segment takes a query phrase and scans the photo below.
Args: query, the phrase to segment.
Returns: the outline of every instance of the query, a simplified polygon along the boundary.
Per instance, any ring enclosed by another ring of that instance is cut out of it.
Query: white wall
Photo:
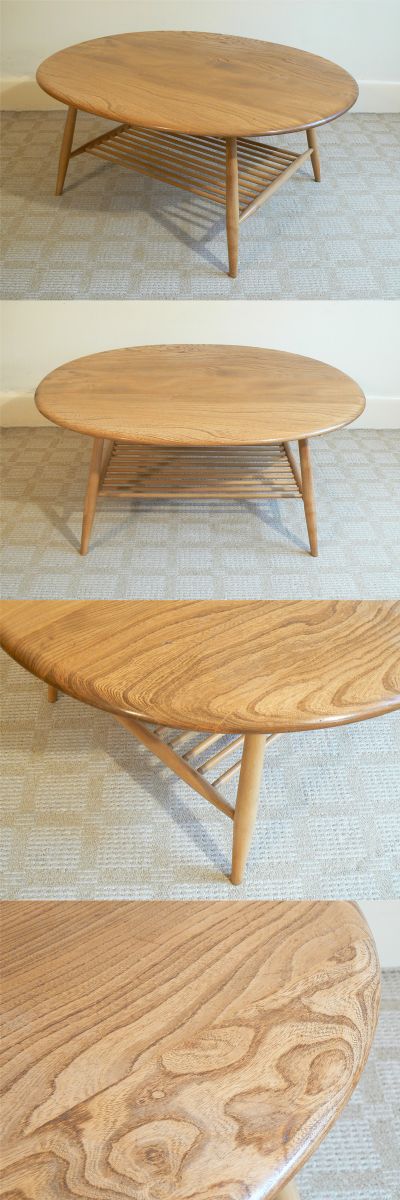
[[[57,102],[46,96],[33,81],[36,68],[44,58],[65,46],[85,39],[133,30],[154,29],[189,29],[229,33],[291,44],[337,61],[355,76],[360,85],[359,108],[369,111],[399,111],[399,79],[400,6],[397,0],[2,0],[3,40],[2,93],[4,108],[58,107]]]
[[[2,423],[10,425],[43,423],[33,404],[33,391],[42,377],[61,363],[75,357],[113,347],[168,342],[221,342],[264,346],[283,349],[325,360],[353,376],[364,389],[367,399],[366,411],[358,422],[365,427],[400,427],[400,303],[372,301],[326,302],[309,302],[145,301],[73,301],[4,301],[2,305],[3,341],[3,368],[0,401]]]
[[[400,969],[400,900],[394,900],[390,901],[375,901],[363,902],[360,906],[368,922],[375,939],[382,969]]]

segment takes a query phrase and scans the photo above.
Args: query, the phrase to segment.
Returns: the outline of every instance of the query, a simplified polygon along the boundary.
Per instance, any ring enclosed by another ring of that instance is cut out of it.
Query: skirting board
[[[400,900],[387,900],[385,901],[369,901],[361,902],[360,906],[369,924],[376,943],[382,970],[398,970],[400,966]]]
[[[5,110],[51,110],[65,108],[59,102],[41,90],[34,79],[29,76],[19,76],[3,75],[0,79],[0,107]],[[366,112],[400,112],[400,82],[394,81],[368,80],[359,82],[359,97],[355,106],[355,111]]]
[[[43,418],[35,407],[33,393],[27,392],[5,391],[0,393],[0,426],[5,427],[30,426],[30,427],[49,426],[50,422]],[[367,397],[366,410],[354,424],[359,427],[375,429],[390,428],[400,428],[400,397]]]

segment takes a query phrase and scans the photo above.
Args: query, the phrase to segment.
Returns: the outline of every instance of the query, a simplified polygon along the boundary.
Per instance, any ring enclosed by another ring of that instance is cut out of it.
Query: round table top
[[[45,60],[38,69],[37,80],[42,89],[68,105],[134,125],[191,135],[232,136],[252,136],[294,131],[326,122],[348,110],[357,100],[358,86],[350,74],[330,61],[298,49],[259,40],[202,32],[151,31],[130,33],[91,40],[62,50]]]
[[[2,643],[6,651],[32,673],[82,701],[118,714],[128,714],[169,727],[218,732],[285,732],[337,725],[372,717],[400,707],[400,601],[97,601],[4,601],[2,608]]]
[[[365,398],[358,384],[336,368],[313,359],[280,351],[254,347],[188,344],[143,346],[103,352],[69,362],[51,372],[39,385],[35,399],[40,412],[56,424],[96,437],[114,438],[144,444],[191,446],[259,445],[317,435],[350,423],[358,417],[365,407]]]
[[[49,1197],[106,1196],[110,1200],[139,1196],[178,1200],[274,1197],[281,1186],[309,1158],[350,1097],[368,1057],[378,1016],[380,973],[372,935],[360,910],[350,902],[71,902],[67,904],[18,901],[2,905],[3,986],[2,991],[3,1056],[8,1078],[2,1106],[3,1182],[8,1195]],[[24,1191],[28,1178],[37,1182],[36,1191]]]

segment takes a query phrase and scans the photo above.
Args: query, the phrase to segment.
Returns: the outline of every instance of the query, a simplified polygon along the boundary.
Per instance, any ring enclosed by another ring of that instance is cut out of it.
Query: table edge
[[[330,59],[299,47],[290,46],[285,43],[275,42],[260,38],[249,38],[238,35],[220,34],[208,31],[178,30],[140,30],[127,32],[159,34],[179,32],[204,34],[211,37],[222,37],[233,41],[256,42],[266,45],[272,45],[284,50],[290,50],[335,68],[352,83],[354,95],[348,104],[337,109],[329,116],[286,127],[280,126],[268,129],[262,128],[248,132],[245,125],[241,130],[230,128],[224,133],[214,134],[207,125],[201,130],[186,126],[179,129],[170,123],[161,125],[155,121],[137,122],[116,109],[112,109],[112,116],[87,102],[78,104],[69,97],[64,90],[46,82],[42,77],[43,70],[57,55],[97,41],[104,41],[108,37],[125,37],[127,33],[105,35],[102,37],[89,39],[64,47],[45,58],[39,65],[36,71],[36,82],[43,91],[65,105],[106,119],[119,121],[145,129],[146,128],[191,136],[240,137],[248,137],[277,136],[304,131],[311,128],[318,128],[343,115],[353,107],[359,97],[359,87],[356,79],[347,69]]]
[[[367,702],[361,708],[348,710],[338,715],[298,721],[273,720],[267,725],[261,720],[239,720],[218,718],[207,723],[204,718],[196,722],[180,717],[178,723],[165,724],[165,728],[178,728],[190,730],[194,732],[248,733],[292,733],[339,727],[386,715],[400,710],[400,691],[389,698]],[[65,681],[61,681],[57,668],[53,668],[41,674],[25,664],[24,656],[18,646],[13,646],[9,637],[0,628],[0,644],[4,651],[20,666],[45,684],[56,687],[59,691],[79,702],[108,713],[116,717],[127,716],[146,723],[162,725],[165,719],[164,713],[155,707],[145,712],[140,706],[113,704],[100,695],[86,696],[79,695],[77,689],[65,686]]]
[[[376,1003],[371,1002],[369,1006],[369,1015],[373,1017],[370,1028],[366,1018],[364,1024],[364,1038],[361,1044],[359,1059],[344,1094],[331,1113],[327,1114],[312,1138],[307,1141],[307,1134],[303,1134],[300,1145],[288,1163],[283,1162],[278,1170],[266,1185],[265,1200],[272,1200],[289,1181],[295,1177],[300,1169],[313,1155],[347,1105],[365,1069],[374,1041],[381,1010],[381,995],[382,971],[375,939],[368,921],[359,903],[347,898],[316,901],[304,900],[290,901],[292,907],[298,904],[311,905],[320,904],[330,909],[335,906],[345,910],[347,920],[350,926],[354,917],[358,917],[360,923],[359,938],[364,938],[371,956],[373,982],[376,988]],[[197,901],[174,900],[174,904],[186,905],[196,903],[202,908],[213,901]],[[35,900],[36,906],[52,906],[56,902],[49,900]],[[224,900],[214,901],[215,906],[224,907],[231,902]],[[128,901],[115,900],[110,903],[119,908]],[[14,909],[17,901],[9,900],[7,904],[9,911]],[[255,903],[276,905],[276,901],[262,901],[256,899]],[[142,905],[147,901],[135,899],[132,903]],[[26,907],[33,902],[24,901]],[[76,905],[78,901],[69,901]],[[86,901],[88,905],[94,901]]]

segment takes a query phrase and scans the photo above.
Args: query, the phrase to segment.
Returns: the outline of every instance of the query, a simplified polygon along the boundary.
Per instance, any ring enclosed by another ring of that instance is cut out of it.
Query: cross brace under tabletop
[[[286,148],[279,148],[251,138],[193,136],[121,124],[103,133],[72,150],[77,108],[69,107],[67,114],[60,154],[56,190],[56,196],[62,193],[69,159],[87,153],[104,161],[125,167],[200,196],[225,208],[229,263],[229,275],[237,276],[239,224],[255,211],[310,157],[316,182],[320,181],[320,164],[316,133],[314,127],[307,130],[308,148],[300,154]]]
[[[281,735],[277,733],[247,733],[242,735],[219,733],[197,733],[192,730],[180,730],[147,724],[130,715],[114,714],[115,719],[175,774],[233,822],[232,866],[231,883],[238,884],[242,882],[256,819],[263,768],[265,747]],[[239,775],[235,807],[227,800],[220,789],[237,774]],[[50,702],[57,700],[57,688],[49,684],[48,697]],[[206,777],[211,771],[213,776],[211,781]]]

